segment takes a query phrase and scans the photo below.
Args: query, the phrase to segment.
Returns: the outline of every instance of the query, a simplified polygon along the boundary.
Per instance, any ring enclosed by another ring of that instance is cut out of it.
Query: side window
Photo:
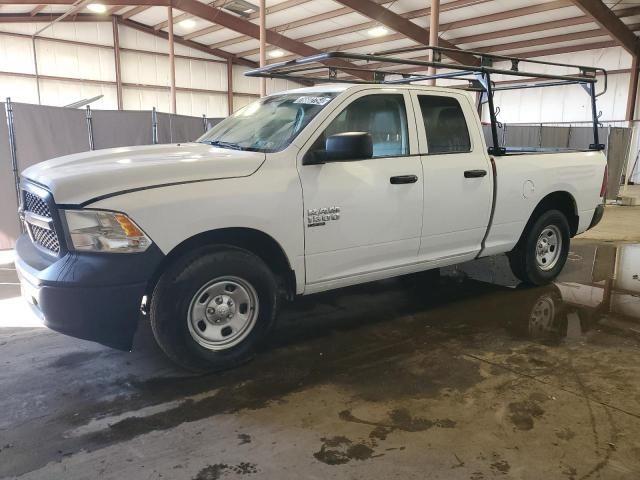
[[[373,157],[396,156],[409,155],[409,142],[407,126],[407,119],[404,96],[400,94],[381,94],[364,96],[352,102],[336,117],[315,142],[313,151],[322,151],[327,137],[335,134],[347,132],[366,132],[371,134],[373,142]]]
[[[454,98],[442,96],[418,95],[419,102],[425,128],[429,153],[454,153],[469,152],[471,148],[470,138],[465,117],[458,101]]]

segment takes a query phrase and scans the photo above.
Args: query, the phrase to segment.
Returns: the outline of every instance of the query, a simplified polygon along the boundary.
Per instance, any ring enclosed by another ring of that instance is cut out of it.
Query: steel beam
[[[267,8],[267,15],[299,5],[308,2],[312,0],[287,0]],[[215,32],[225,28],[219,25],[213,25],[185,35],[185,38],[189,39]],[[258,18],[260,12],[256,12],[246,16],[247,20],[254,20]],[[279,31],[291,28],[297,28],[294,26],[283,28],[275,28],[272,30]],[[245,41],[252,38],[243,35],[239,37],[234,37],[237,39],[244,38]],[[228,0],[219,0],[223,4]],[[219,6],[214,2],[214,6]],[[293,22],[292,25],[298,22]],[[383,0],[388,1],[390,0]]]
[[[174,37],[174,42],[195,49],[199,51],[220,57],[226,59],[232,59],[236,64],[253,67],[257,67],[256,63],[233,55],[228,52],[217,49],[212,49],[206,46],[196,42],[185,40],[180,37]],[[131,20],[120,20],[120,24],[151,35],[168,40],[168,34],[163,31],[154,30],[153,28]]]
[[[130,10],[129,10],[121,15],[124,20],[128,19],[132,17],[149,9],[151,7],[147,6],[142,5],[144,6],[138,6]]]
[[[211,22],[225,27],[229,29],[256,39],[260,38],[259,26],[249,21],[230,14],[218,8],[206,5],[196,0],[173,0],[173,6],[183,11]],[[301,56],[309,56],[318,54],[323,52],[317,49],[266,28],[266,41],[273,45],[277,45],[286,50]],[[351,70],[355,76],[368,80],[374,78],[371,73],[352,70],[353,66],[351,63],[341,60],[333,60],[328,63],[335,67],[346,71]]]
[[[32,16],[36,15],[38,13],[48,6],[47,4],[40,4],[42,5],[38,5],[29,12],[29,15]]]
[[[428,46],[429,32],[421,27],[400,15],[388,9],[369,0],[335,0],[338,2],[369,18],[382,24],[416,42]],[[477,60],[474,56],[464,53],[461,49],[460,53],[448,52],[447,56],[460,63],[468,65],[473,65],[477,64]],[[456,48],[456,46],[443,39],[440,42],[440,46],[448,48]]]
[[[444,31],[506,20],[512,18],[518,18],[523,16],[568,7],[567,2],[561,0],[542,4],[519,8],[502,12],[474,17],[464,20],[440,24],[440,30]],[[308,43],[368,29],[378,24],[372,21],[308,36],[296,39],[304,43]],[[327,51],[342,50],[364,46],[373,45],[405,38],[403,34],[393,34],[385,37],[368,39],[334,46],[328,46],[323,49]],[[407,19],[418,18],[430,14],[430,9],[420,9],[400,15]],[[470,4],[463,4],[455,1],[441,5],[441,11],[447,11],[454,8],[461,8]],[[237,53],[238,56],[245,57],[257,54],[257,49]],[[483,3],[490,0],[476,0],[476,3]],[[284,61],[292,57],[286,57],[279,60]],[[462,42],[451,41],[451,43],[459,44]]]
[[[596,23],[603,29],[619,44],[628,51],[631,55],[636,56],[640,53],[640,42],[633,32],[617,17],[615,13],[600,0],[572,0],[575,5],[579,8],[587,15],[591,16]]]

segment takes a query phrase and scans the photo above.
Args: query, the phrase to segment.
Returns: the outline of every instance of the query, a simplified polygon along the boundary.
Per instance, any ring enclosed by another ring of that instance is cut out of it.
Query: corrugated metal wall
[[[109,22],[96,23],[73,23],[55,24],[36,40],[36,49],[40,88],[40,97],[42,105],[63,106],[84,98],[105,95],[102,99],[91,104],[96,109],[117,109],[112,26]],[[170,112],[168,47],[167,41],[120,25],[121,68],[123,87],[123,108],[129,110],[148,110],[155,107],[162,112]],[[184,115],[218,117],[227,116],[227,81],[226,62],[205,53],[180,45],[175,45],[176,59],[177,113]],[[38,103],[38,98],[33,57],[33,44],[30,37],[42,24],[21,23],[17,24],[0,24],[0,31],[23,35],[19,37],[0,34],[0,90],[3,98],[10,97],[15,102]],[[246,68],[233,66],[234,111],[259,97],[259,80],[242,76]],[[290,81],[274,79],[268,81],[268,93],[300,86]],[[96,44],[95,47],[62,43],[54,40],[67,40]],[[30,78],[14,74],[27,74]]]

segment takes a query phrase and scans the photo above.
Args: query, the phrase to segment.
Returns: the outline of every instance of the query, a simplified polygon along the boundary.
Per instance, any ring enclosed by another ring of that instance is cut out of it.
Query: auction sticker
[[[324,106],[332,99],[329,97],[303,96],[296,99],[293,103],[300,104],[304,104],[317,105]]]

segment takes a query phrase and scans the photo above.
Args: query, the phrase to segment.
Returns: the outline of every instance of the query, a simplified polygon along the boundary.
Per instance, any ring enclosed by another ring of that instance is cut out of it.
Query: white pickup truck
[[[600,221],[607,163],[600,150],[559,153],[526,153],[496,156],[488,155],[479,116],[468,94],[455,89],[414,85],[334,84],[297,89],[262,98],[222,121],[194,143],[109,149],[67,156],[41,163],[22,172],[22,215],[27,233],[18,240],[16,262],[25,296],[51,329],[129,350],[144,300],[156,340],[170,358],[190,370],[212,370],[235,365],[250,357],[272,326],[282,299],[433,269],[491,255],[508,253],[514,274],[526,283],[541,284],[554,280],[567,260],[570,239]]]

